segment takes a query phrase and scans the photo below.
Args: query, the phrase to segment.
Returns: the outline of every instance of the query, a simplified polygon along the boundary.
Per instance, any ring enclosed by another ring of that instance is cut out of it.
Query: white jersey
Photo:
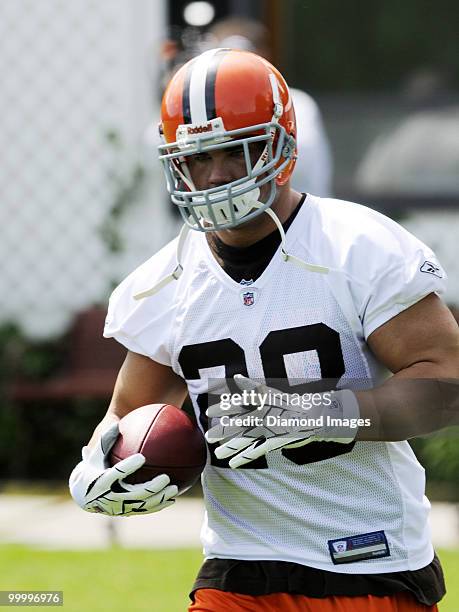
[[[133,295],[150,287],[175,268],[176,240],[169,244],[125,279],[111,296],[105,336],[115,338],[129,349],[169,366],[186,381],[200,427],[209,427],[205,414],[209,379],[222,381],[238,372],[253,378],[340,378],[340,387],[351,385],[352,379],[381,380],[389,374],[370,353],[365,340],[376,328],[431,292],[442,293],[445,275],[431,250],[394,222],[372,210],[356,204],[308,196],[287,233],[287,251],[309,263],[329,267],[329,274],[306,270],[282,259],[278,250],[261,276],[250,286],[237,283],[226,274],[213,257],[203,233],[190,231],[185,245],[183,275],[150,298],[134,301]],[[347,446],[323,442],[296,449],[271,452],[256,465],[234,470],[211,456],[202,477],[206,508],[202,537],[206,557],[252,560],[281,560],[344,573],[376,573],[418,569],[430,563],[433,557],[427,518],[430,504],[424,495],[424,472],[407,442],[358,442]],[[361,555],[346,553],[346,549],[359,548]]]

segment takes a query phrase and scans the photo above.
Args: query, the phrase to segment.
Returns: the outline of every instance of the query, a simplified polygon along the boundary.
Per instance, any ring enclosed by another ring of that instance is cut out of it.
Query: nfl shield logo
[[[243,304],[246,306],[252,306],[254,303],[255,298],[254,293],[255,292],[246,292],[242,294]]]
[[[337,552],[338,553],[345,552],[347,548],[347,542],[345,541],[340,541],[336,542],[333,542],[333,547],[336,553]]]

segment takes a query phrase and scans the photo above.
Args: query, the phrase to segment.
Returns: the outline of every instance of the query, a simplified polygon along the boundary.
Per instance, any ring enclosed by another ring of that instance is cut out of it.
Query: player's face
[[[198,153],[187,158],[188,166],[192,179],[197,190],[204,190],[224,185],[241,178],[247,175],[247,169],[246,162],[242,145],[235,145],[227,148],[206,152]],[[264,147],[264,143],[251,143],[249,147],[252,169],[263,152]]]

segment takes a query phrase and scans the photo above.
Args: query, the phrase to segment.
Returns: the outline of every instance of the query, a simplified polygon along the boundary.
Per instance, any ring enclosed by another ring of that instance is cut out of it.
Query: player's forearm
[[[409,378],[404,375],[400,376],[395,375],[379,387],[368,391],[358,391],[356,394],[359,404],[361,418],[368,419],[371,425],[367,427],[360,427],[356,440],[379,440],[390,441],[403,440],[437,431],[446,427],[459,424],[459,380],[455,379],[426,378]]]

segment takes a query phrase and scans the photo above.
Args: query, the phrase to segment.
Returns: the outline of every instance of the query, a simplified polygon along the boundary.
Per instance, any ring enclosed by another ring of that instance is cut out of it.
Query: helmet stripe
[[[217,118],[215,94],[215,85],[218,68],[223,58],[230,50],[231,49],[218,49],[218,51],[212,59],[208,68],[206,77],[205,88],[205,92],[206,118],[209,120]]]
[[[193,59],[189,64],[186,72],[183,86],[182,103],[182,107],[183,123],[186,124],[191,123],[190,97],[190,85],[192,70],[195,63],[197,59]]]
[[[223,56],[229,49],[212,49],[197,57],[189,66],[185,77],[182,100],[182,108],[184,123],[201,124],[206,123],[208,119],[215,118],[215,82],[218,66]]]

